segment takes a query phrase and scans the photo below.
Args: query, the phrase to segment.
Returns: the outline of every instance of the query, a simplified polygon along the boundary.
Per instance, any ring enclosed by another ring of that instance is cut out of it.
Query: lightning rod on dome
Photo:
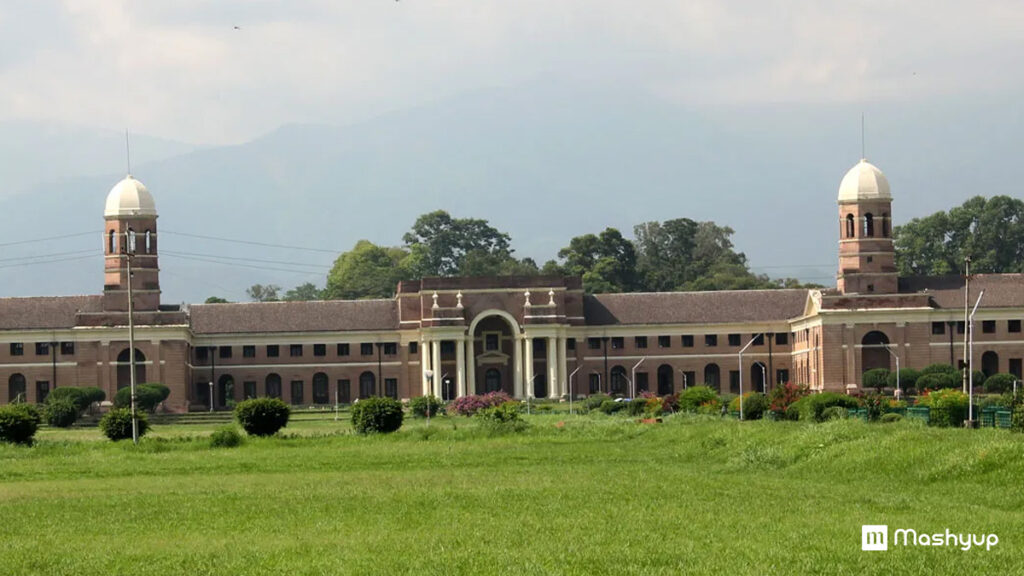
[[[126,129],[125,132],[126,152],[126,156],[127,174],[130,178],[132,172],[131,168],[130,145],[129,130],[130,129]]]
[[[865,115],[862,111],[861,118],[861,149],[862,147],[861,159],[866,159],[865,142]]]

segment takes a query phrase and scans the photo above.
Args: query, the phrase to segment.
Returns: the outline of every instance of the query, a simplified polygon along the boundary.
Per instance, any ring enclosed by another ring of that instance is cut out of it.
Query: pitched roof
[[[583,303],[587,325],[719,323],[769,321],[783,320],[799,316],[803,313],[809,291],[805,289],[684,292],[607,294],[588,295]]]
[[[362,331],[399,329],[396,303],[392,300],[366,300],[344,301],[327,301],[203,304],[192,305],[190,309],[192,331],[197,334],[278,332]]]
[[[76,325],[76,313],[81,312],[96,312],[100,310],[102,296],[96,295],[83,296],[6,298],[0,298],[0,330],[37,329],[58,329],[71,328]]]
[[[970,286],[971,298],[971,307],[982,289],[986,291],[979,308],[993,308],[1024,307],[1024,274],[981,274],[973,277]],[[964,308],[964,279],[956,274],[949,276],[909,277],[900,279],[900,293],[916,292],[929,294],[934,305],[939,308]]]

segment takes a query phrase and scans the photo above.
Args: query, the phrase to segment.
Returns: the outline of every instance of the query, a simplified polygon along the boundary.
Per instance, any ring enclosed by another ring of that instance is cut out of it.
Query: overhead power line
[[[102,255],[98,253],[91,255],[55,259],[47,260],[41,260],[11,264],[0,265],[0,268],[11,268],[31,266],[83,260],[92,258]]]
[[[159,233],[201,239],[210,240],[265,247],[323,253],[327,253],[337,255],[344,251],[340,250],[336,250],[287,245],[225,238],[165,230]]]
[[[62,252],[57,253],[41,254],[20,257],[4,258],[0,259],[0,262],[6,262],[43,259],[72,255],[91,254],[96,254],[97,250],[80,250],[76,251]]]
[[[308,263],[287,261],[250,258],[243,257],[212,254],[183,252],[163,250],[161,254],[166,255],[211,258],[271,264],[280,264],[290,266],[306,266],[321,269],[326,269],[331,267],[333,263]]]
[[[166,253],[163,255],[173,258],[184,260],[225,265],[252,269],[285,272],[306,275],[323,275],[327,271],[326,267],[322,270],[318,271],[290,269],[249,264],[239,263],[221,259],[181,256]]]
[[[0,247],[4,247],[11,246],[44,242],[52,240],[63,239],[95,234],[100,235],[97,231],[89,231],[87,232],[82,232],[56,236],[9,242],[4,243],[0,243]]]

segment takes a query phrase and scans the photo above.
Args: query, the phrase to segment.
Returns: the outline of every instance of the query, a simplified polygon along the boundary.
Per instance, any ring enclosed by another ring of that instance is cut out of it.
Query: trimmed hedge
[[[161,384],[140,384],[136,386],[136,406],[138,410],[152,413],[160,403],[167,399],[170,393],[170,389]],[[114,405],[117,408],[130,408],[131,402],[131,387],[124,387],[115,394]]]
[[[505,393],[500,391],[481,395],[468,395],[460,397],[449,403],[447,410],[451,414],[456,415],[471,416],[480,410],[494,406],[498,406],[514,400]]]
[[[389,433],[397,430],[402,426],[404,416],[401,404],[398,400],[386,397],[370,397],[359,401],[352,406],[352,418],[353,428],[360,434],[376,433]]]
[[[42,421],[40,413],[34,406],[22,403],[0,406],[0,441],[19,444],[31,444],[34,436]]]
[[[859,407],[859,401],[855,398],[850,396],[832,392],[823,392],[804,397],[791,405],[787,411],[787,418],[820,422],[824,420],[823,412],[827,407],[838,406],[848,409],[854,409]]]
[[[235,416],[241,426],[249,435],[260,436],[271,436],[287,425],[290,417],[290,407],[280,399],[265,397],[241,401],[235,408]]]
[[[899,387],[904,391],[913,389],[917,389],[917,382],[922,372],[912,368],[902,368],[898,371],[899,377]],[[897,388],[897,371],[889,372],[887,383],[889,388]]]
[[[767,396],[758,392],[748,392],[743,394],[742,399],[742,415],[745,420],[754,420],[761,419],[765,413],[769,408],[769,402]],[[730,411],[735,412],[740,412],[740,398],[736,397],[730,402],[729,407]]]
[[[890,370],[883,368],[877,368],[866,371],[862,376],[863,382],[863,387],[878,390],[887,387],[890,374]]]
[[[707,404],[717,404],[719,400],[718,395],[712,388],[705,386],[694,386],[688,388],[679,395],[678,403],[680,411],[689,412],[697,412],[700,407]]]
[[[929,425],[941,427],[957,427],[962,425],[967,416],[969,399],[967,395],[959,390],[948,389],[944,390],[937,390],[919,399],[919,405],[928,406],[930,410]]]
[[[80,388],[69,386],[65,386],[56,388],[47,395],[46,400],[47,406],[56,402],[68,402],[72,404],[78,413],[84,412],[92,402],[90,398],[84,390]]]
[[[244,439],[237,429],[234,425],[231,424],[220,427],[211,434],[210,439],[210,443],[211,447],[236,447],[242,444]]]
[[[51,400],[48,396],[45,408],[45,417],[48,424],[54,427],[67,428],[74,424],[78,418],[80,411],[78,407],[68,396]],[[79,395],[78,398],[82,398],[85,396]]]
[[[1005,373],[998,373],[1000,374],[995,374],[985,380],[984,387],[985,391],[989,393],[1000,394],[1010,391],[1012,391],[1014,382],[1018,380],[1014,375]]]
[[[101,432],[112,441],[118,441],[132,438],[132,420],[130,408],[121,408],[117,409],[113,409],[101,418],[99,425]],[[137,412],[137,420],[138,436],[141,438],[149,430],[149,424],[145,414],[141,412]]]
[[[435,396],[431,395],[414,397],[410,402],[410,411],[414,417],[421,418],[426,418],[428,410],[431,417],[435,416],[442,412],[444,408],[443,402]]]

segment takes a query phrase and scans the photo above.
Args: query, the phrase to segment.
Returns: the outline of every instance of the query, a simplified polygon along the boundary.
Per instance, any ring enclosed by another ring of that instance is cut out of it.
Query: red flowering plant
[[[453,415],[458,415],[471,416],[484,409],[501,405],[513,401],[505,392],[492,392],[484,395],[469,395],[457,398],[448,405],[448,412]]]
[[[808,395],[809,391],[807,385],[799,385],[787,382],[773,389],[769,396],[769,409],[773,412],[780,418],[785,418],[787,413],[787,409],[795,402]]]

